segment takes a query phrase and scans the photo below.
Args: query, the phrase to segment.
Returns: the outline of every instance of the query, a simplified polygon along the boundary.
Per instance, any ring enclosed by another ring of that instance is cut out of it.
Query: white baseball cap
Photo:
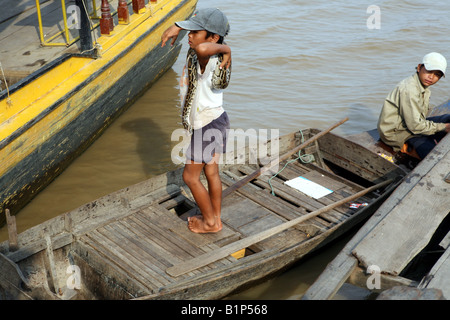
[[[445,77],[446,66],[447,68],[447,62],[444,56],[439,53],[435,52],[433,52],[426,54],[423,58],[422,64],[423,64],[428,71],[438,70],[442,72]]]

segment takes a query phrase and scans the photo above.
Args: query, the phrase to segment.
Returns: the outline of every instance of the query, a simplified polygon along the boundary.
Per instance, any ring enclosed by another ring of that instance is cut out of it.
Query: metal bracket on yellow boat
[[[91,0],[93,5],[91,5],[93,12],[89,13],[86,4],[87,0],[77,1],[76,2],[75,6],[71,5],[66,9],[65,1],[61,0],[61,4],[63,21],[63,29],[60,31],[46,38],[44,34],[40,1],[36,0],[36,6],[38,21],[40,40],[42,46],[69,46],[80,39],[80,36],[71,39],[69,30],[75,27],[80,30],[80,33],[84,31],[82,25],[80,28],[84,14],[88,20],[88,31],[89,33],[99,25],[97,24],[92,24],[91,19],[98,19],[96,0]],[[70,17],[71,24],[69,26],[68,17],[68,11],[72,11],[72,14],[76,14],[76,17]],[[54,40],[62,35],[65,41],[66,42],[55,42]]]
[[[65,2],[64,0],[61,0],[62,12],[63,16],[64,28],[63,30],[57,33],[46,40],[45,39],[43,29],[41,10],[40,1],[36,0],[36,6],[38,18],[39,30],[40,38],[42,46],[68,46],[77,40],[76,39],[70,40],[69,28],[67,22],[67,16]],[[64,34],[66,42],[63,43],[59,42],[51,42],[56,38],[62,34]]]

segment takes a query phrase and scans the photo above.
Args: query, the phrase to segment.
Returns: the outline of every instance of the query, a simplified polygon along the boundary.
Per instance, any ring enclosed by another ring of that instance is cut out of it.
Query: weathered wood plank
[[[147,245],[144,238],[128,229],[126,225],[123,221],[118,222],[104,227],[117,241],[120,241],[120,245],[131,255],[134,257],[138,257],[138,259],[145,267],[145,272],[161,277],[158,279],[165,278],[168,282],[172,281],[171,277],[163,276],[160,271],[173,264],[168,261],[169,260],[162,258],[166,255],[170,256],[169,253],[160,247],[153,245]]]
[[[363,266],[378,265],[383,273],[398,275],[409,262],[426,246],[434,232],[450,210],[450,200],[448,184],[444,180],[444,175],[450,166],[450,152],[448,152],[421,180],[408,194],[403,197],[397,205],[383,221],[364,239],[358,245],[353,251],[354,255],[358,257]]]
[[[145,247],[124,229],[123,225],[115,224],[110,224],[98,230],[103,236],[111,241],[111,245],[116,245],[116,249],[124,259],[128,259],[134,266],[134,270],[138,270],[155,284],[159,285],[169,283],[172,279],[169,277],[161,277],[158,271],[162,268],[164,269],[165,265],[163,262],[153,256],[153,248],[147,248]]]
[[[281,224],[287,221],[273,214],[269,213],[257,219],[253,219],[248,223],[240,227],[239,229],[245,237],[246,236],[250,236],[258,233],[265,229],[274,227]]]
[[[171,263],[179,261],[180,257],[189,257],[190,255],[188,252],[181,249],[180,246],[174,244],[173,241],[177,241],[179,239],[174,237],[170,239],[170,233],[162,230],[153,225],[143,224],[141,219],[136,215],[128,218],[126,221],[122,221],[122,223],[126,224],[128,228],[134,230],[138,237],[139,241],[143,241],[146,246],[155,246],[155,250],[159,250],[159,255],[164,256],[165,259]]]
[[[110,195],[100,199],[92,204],[81,207],[71,215],[73,216],[73,233],[77,236],[79,236],[94,229],[107,224],[113,221],[130,215],[144,207],[169,199],[180,194],[180,187],[174,184],[170,184],[161,188],[142,194],[123,195],[119,192]]]
[[[157,215],[157,223],[161,224],[168,230],[170,230],[175,233],[179,236],[186,240],[193,245],[199,247],[206,244],[211,243],[217,242],[229,237],[233,237],[237,234],[224,224],[221,231],[216,233],[206,234],[197,234],[190,231],[187,226],[187,223],[178,217],[173,213],[167,210],[161,205],[153,205],[153,206],[143,210],[143,212],[152,212]]]
[[[309,197],[306,195],[286,185],[284,185],[282,180],[275,178],[271,180],[271,184],[274,189],[275,194],[285,199],[290,202],[302,207],[310,212],[324,206],[324,204],[317,200]],[[320,217],[329,222],[337,223],[343,219],[343,215],[335,210],[331,210],[325,213]],[[259,177],[253,183],[268,190],[272,190],[268,182],[268,177]],[[239,169],[244,173],[248,173],[250,171],[248,167],[243,166]]]
[[[300,162],[294,162],[291,169],[298,170],[300,175],[305,174],[312,173],[326,177],[326,182],[324,186],[329,185],[330,190],[331,189],[335,191],[323,198],[332,200],[333,202],[345,197],[347,197],[356,192],[363,190],[363,186],[360,185],[341,176],[336,175],[336,174],[329,170],[325,170],[314,163],[301,164]],[[358,201],[363,202],[372,203],[370,202],[378,197],[370,195],[366,195],[358,199]],[[346,216],[353,215],[353,212],[347,208],[341,207],[335,210],[343,212]],[[339,188],[341,182],[346,187]],[[320,181],[311,180],[319,183]]]
[[[324,158],[370,181],[374,183],[380,182],[380,177],[385,175],[385,178],[392,178],[392,167],[387,167],[385,161],[375,153],[368,154],[365,148],[355,143],[348,143],[348,140],[341,137],[335,139],[330,136],[325,136],[318,141]]]
[[[274,167],[278,167],[279,163],[281,163],[292,157],[292,155],[298,152],[321,137],[327,134],[332,130],[342,124],[348,120],[348,118],[346,118],[336,123],[327,129],[322,131],[317,132],[314,136],[310,138],[306,141],[297,146],[293,149],[286,152],[286,153],[275,158],[269,163],[261,167],[249,174],[241,180],[237,182],[232,186],[224,190],[222,196],[225,197],[231,193],[238,189],[245,184],[266,173],[267,172],[272,172]]]
[[[130,218],[130,223],[134,224],[144,232],[143,234],[148,235],[152,241],[155,239],[155,241],[160,241],[164,243],[166,248],[174,255],[181,258],[188,258],[193,257],[193,254],[195,254],[196,250],[201,251],[194,247],[190,246],[189,248],[185,248],[186,242],[176,236],[173,232],[162,227],[157,223],[153,220],[149,220],[144,213],[140,213]]]
[[[223,208],[222,213],[222,221],[228,225],[229,225],[235,230],[240,230],[242,226],[250,223],[255,220],[260,219],[270,214],[270,212],[259,206],[249,199],[244,199],[238,202],[229,201],[228,199],[224,199],[227,205]]]
[[[284,201],[277,197],[275,197],[268,192],[268,190],[264,189],[255,190],[250,187],[252,185],[246,185],[239,189],[237,193],[240,193],[249,199],[268,209],[282,217],[288,220],[292,220],[300,215],[308,213],[303,207],[299,207],[295,206],[288,202]],[[324,220],[319,217],[310,220],[310,222],[320,228],[324,228],[330,225],[327,221]],[[223,183],[227,185],[232,185],[235,181],[229,178],[227,172],[221,175],[222,184]]]
[[[126,265],[119,265],[113,260],[114,256],[107,251],[99,250],[95,247],[90,246],[91,240],[84,236],[82,240],[74,242],[71,254],[75,264],[84,270],[83,277],[84,285],[92,291],[96,291],[99,298],[122,299],[136,298],[138,296],[148,294],[152,292],[151,288],[148,288],[147,285],[139,281],[134,277],[130,277]],[[109,279],[116,285],[112,288],[102,280],[103,275],[107,275]]]
[[[6,289],[12,297],[9,298],[20,299],[32,299],[32,297],[27,293],[23,290],[23,287],[28,287],[29,283],[23,275],[19,267],[12,261],[2,254],[0,252],[0,288]]]
[[[164,283],[159,281],[158,277],[153,277],[144,271],[146,267],[139,261],[121,248],[114,242],[105,237],[100,233],[98,231],[94,230],[82,237],[82,241],[90,246],[92,249],[106,257],[113,257],[113,263],[120,267],[132,277],[146,287],[153,290],[162,285]]]
[[[443,294],[446,299],[450,299],[450,248],[448,248],[436,263],[425,278],[420,284],[419,287],[420,289],[427,288],[433,288],[442,290]]]
[[[378,279],[376,279],[377,282],[375,287],[374,278],[374,274],[371,272],[367,273],[367,269],[358,267],[356,267],[348,278],[347,282],[353,285],[363,288],[368,288],[368,283],[373,287],[372,291],[376,292],[380,292],[388,289],[394,286],[416,286],[418,283],[415,281],[402,277],[383,274],[377,274]]]
[[[15,262],[18,262],[26,258],[43,250],[47,247],[45,239],[40,239],[35,241],[35,243],[30,243],[24,246],[22,246],[16,251],[8,253],[7,256],[10,259]],[[74,239],[73,235],[69,233],[63,232],[52,237],[52,243],[54,250],[58,249],[71,243]]]
[[[7,225],[9,240],[9,251],[12,252],[18,250],[17,229],[15,216],[11,216],[10,213],[9,209],[5,209],[5,210]]]
[[[447,249],[450,245],[450,230],[446,235],[441,241],[439,244],[442,248]]]
[[[49,286],[56,293],[58,293],[60,288],[58,286],[59,281],[58,280],[57,272],[53,249],[52,241],[49,235],[48,234],[44,234],[43,236],[46,242],[46,248],[45,263],[47,270]]]
[[[316,171],[308,171],[304,173],[298,173],[287,166],[282,172],[276,175],[284,180],[288,180],[296,178],[301,176],[320,185],[333,191],[331,194],[327,195],[315,200],[323,205],[327,205],[346,197],[354,193],[348,186],[341,182],[336,181],[333,179],[323,174]],[[348,208],[342,207],[334,209],[337,211],[347,216],[350,216]],[[341,189],[347,189],[346,195],[342,195]]]

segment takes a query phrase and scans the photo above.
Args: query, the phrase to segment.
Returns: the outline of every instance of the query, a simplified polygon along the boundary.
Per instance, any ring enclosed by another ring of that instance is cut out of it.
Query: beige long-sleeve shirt
[[[418,135],[431,135],[441,131],[445,130],[445,124],[433,122],[425,119],[429,112],[429,108],[430,90],[422,85],[417,73],[401,81],[387,97],[383,105],[380,115],[377,128],[382,141],[393,148],[396,151],[400,150],[407,139]]]

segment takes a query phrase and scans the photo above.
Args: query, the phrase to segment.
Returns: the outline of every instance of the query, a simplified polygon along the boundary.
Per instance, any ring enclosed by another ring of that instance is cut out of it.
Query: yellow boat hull
[[[168,45],[161,49],[161,36],[164,30],[176,21],[184,20],[191,15],[195,8],[197,0],[168,0],[160,2],[162,9],[155,12],[147,11],[138,15],[132,15],[130,25],[117,25],[113,36],[101,36],[98,41],[102,48],[102,56],[97,59],[68,54],[59,58],[13,86],[10,90],[9,100],[3,91],[0,102],[0,211],[0,223],[4,222],[4,210],[8,208],[12,215],[16,213],[59,174],[101,134],[115,118],[123,112],[142,91],[146,89],[174,64],[181,47],[181,35],[174,46]]]

